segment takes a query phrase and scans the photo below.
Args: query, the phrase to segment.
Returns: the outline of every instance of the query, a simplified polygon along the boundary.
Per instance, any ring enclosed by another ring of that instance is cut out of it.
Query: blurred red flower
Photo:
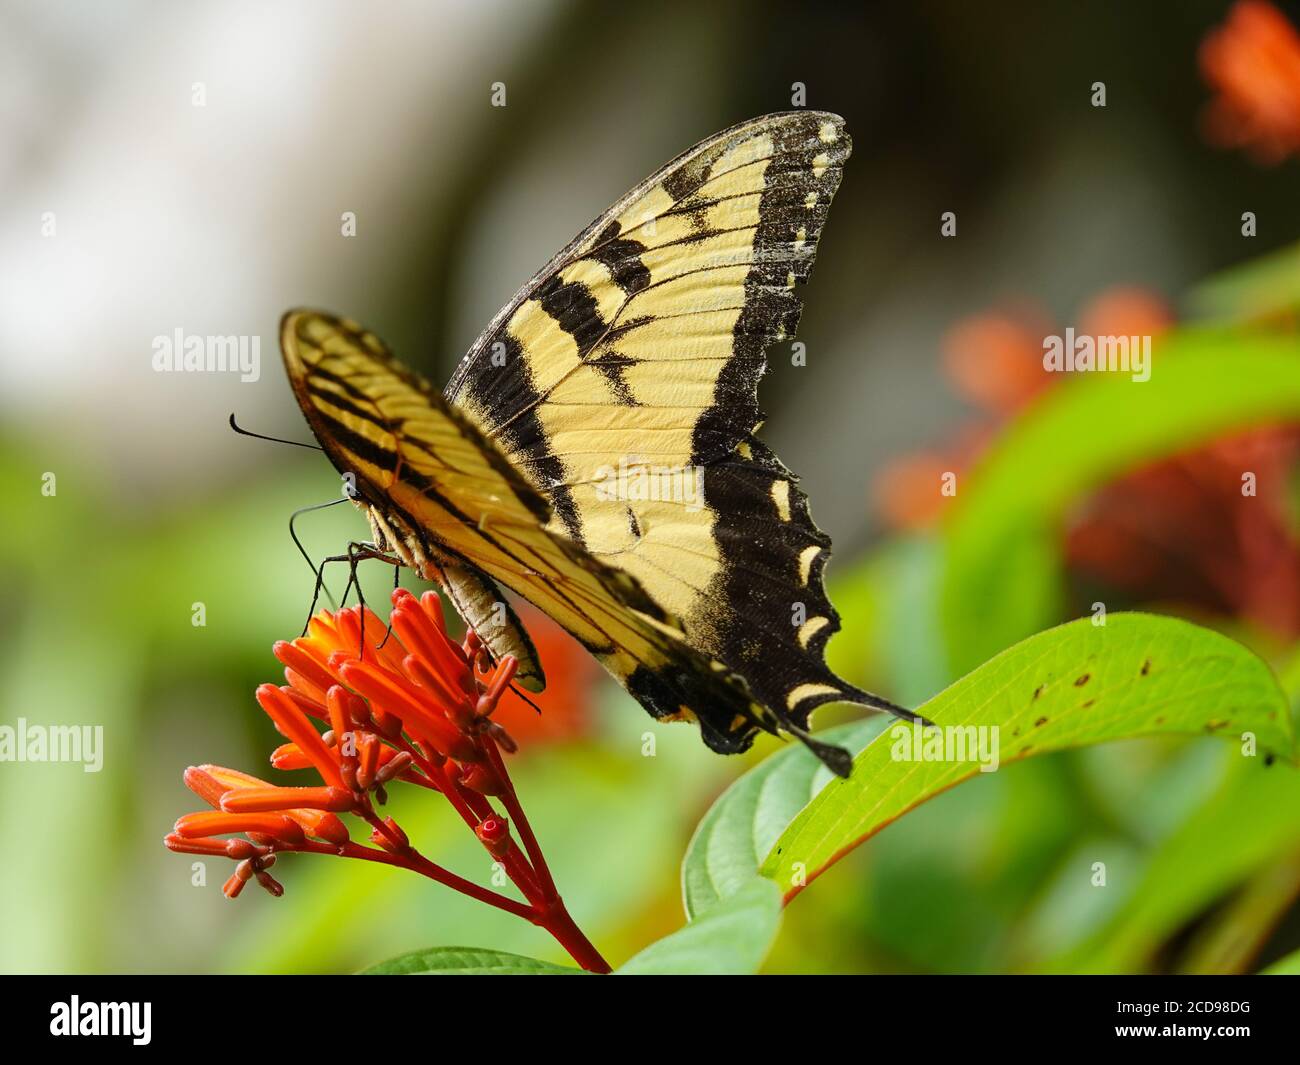
[[[1300,150],[1300,35],[1277,8],[1263,0],[1239,0],[1228,13],[1226,22],[1206,35],[1199,52],[1199,64],[1204,78],[1218,94],[1206,109],[1204,124],[1206,139],[1223,148],[1246,148],[1259,162],[1271,166]]]
[[[514,689],[506,689],[494,717],[515,737],[531,744],[567,741],[587,735],[594,725],[592,693],[603,672],[589,653],[554,621],[528,603],[517,603],[520,618],[535,646],[547,679],[547,686],[542,693],[529,693],[527,700]]]
[[[1065,531],[1064,552],[1074,575],[1093,580],[1139,601],[1174,601],[1250,621],[1287,639],[1300,635],[1300,548],[1288,512],[1289,479],[1300,456],[1300,428],[1286,425],[1249,430],[1135,471],[1098,491],[1079,508]],[[962,430],[955,445],[902,456],[886,467],[875,483],[877,505],[886,523],[895,528],[919,528],[936,521],[948,499],[938,491],[942,472],[968,469],[1002,423],[1060,381],[1043,369],[1044,338],[1053,328],[1037,311],[989,312],[963,320],[949,331],[944,344],[944,366],[957,391],[982,411],[980,421]],[[1173,322],[1169,308],[1155,293],[1125,285],[1102,292],[1080,311],[1078,333],[1096,336],[1158,335]],[[1248,474],[1253,495],[1242,490]]]

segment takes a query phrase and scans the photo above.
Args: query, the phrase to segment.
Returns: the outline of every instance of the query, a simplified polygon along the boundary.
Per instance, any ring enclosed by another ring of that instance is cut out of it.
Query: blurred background
[[[0,764],[0,970],[13,971],[309,972],[354,970],[416,946],[462,943],[560,959],[544,933],[408,874],[301,856],[280,863],[286,897],[223,898],[224,863],[209,863],[207,887],[160,839],[196,803],[180,782],[185,765],[211,761],[264,775],[277,735],[251,699],[255,684],[281,676],[269,644],[299,632],[313,578],[286,533],[290,511],[338,495],[337,477],[319,453],[234,436],[225,419],[292,440],[309,438],[279,365],[275,327],[285,308],[311,305],[360,319],[439,383],[513,291],[609,202],[687,146],[745,117],[789,108],[798,82],[810,107],[842,113],[856,142],[804,303],[805,367],[775,348],[762,390],[766,439],[799,475],[837,549],[828,580],[844,621],[830,657],[846,678],[914,705],[1016,639],[1103,605],[1175,613],[1228,632],[1271,660],[1294,697],[1300,689],[1299,350],[1294,338],[1300,295],[1300,43],[1295,6],[1201,1],[1153,5],[789,4],[411,3],[7,3],[0,12],[0,690],[0,722],[103,725],[105,766]],[[1032,760],[970,782],[890,826],[793,903],[769,971],[1243,971],[1300,947],[1300,785],[1291,769],[1245,771],[1218,740],[1128,743]],[[725,786],[775,744],[734,760],[709,755],[688,726],[656,726],[565,639],[536,621],[552,689],[541,721],[521,705],[505,711],[522,744],[515,777],[574,916],[615,965],[682,922],[677,866],[695,823]],[[1136,413],[1124,391],[1041,371],[1042,336],[1064,330],[1157,336],[1154,367]],[[176,332],[260,337],[261,376],[154,372],[153,339]],[[399,797],[400,820],[427,854],[473,879],[488,877],[486,855],[444,808]],[[356,512],[336,507],[300,524],[315,557],[367,532]],[[1163,365],[1191,344],[1211,368],[1180,391],[1162,386]],[[1241,383],[1233,368],[1244,352],[1278,354],[1276,380]],[[1027,421],[1060,433],[1049,455],[1016,452]],[[365,574],[370,598],[382,603],[387,567]],[[1096,860],[1112,870],[1106,892],[1088,881]],[[640,735],[657,733],[658,757],[640,757]],[[939,494],[943,473],[957,473],[957,496]]]

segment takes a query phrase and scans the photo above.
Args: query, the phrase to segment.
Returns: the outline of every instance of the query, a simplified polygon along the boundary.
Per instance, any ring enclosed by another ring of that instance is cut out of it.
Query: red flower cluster
[[[164,842],[173,851],[227,857],[238,863],[223,892],[234,899],[253,878],[275,897],[284,889],[268,871],[282,852],[341,855],[406,868],[547,929],[585,969],[607,972],[609,967],[567,914],[501,755],[515,744],[491,718],[518,665],[510,656],[493,665],[472,631],[460,645],[445,632],[440,601],[432,592],[419,599],[401,589],[394,592],[390,634],[376,614],[362,607],[313,616],[308,636],[274,645],[274,654],[285,667],[286,685],[260,685],[256,700],[288,742],[274,750],[270,762],[281,770],[315,769],[322,783],[312,786],[280,787],[238,771],[211,765],[190,767],[183,776],[188,787],[214,809],[182,816]],[[519,902],[452,873],[418,853],[396,821],[375,811],[387,801],[387,788],[406,782],[441,794],[515,883],[525,901]],[[369,827],[368,845],[354,841],[340,814],[357,817]],[[506,809],[502,814],[492,806],[493,797]],[[320,733],[314,720],[329,726]]]

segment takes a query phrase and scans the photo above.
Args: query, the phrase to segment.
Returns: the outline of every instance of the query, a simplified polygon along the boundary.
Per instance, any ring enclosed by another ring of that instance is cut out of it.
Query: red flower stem
[[[370,848],[351,842],[338,846],[310,841],[295,845],[276,845],[276,852],[302,852],[337,855],[386,864],[413,871],[473,898],[520,917],[536,925],[546,927],[545,915],[532,908],[498,893],[481,887],[433,863],[412,848],[406,854],[395,854],[376,848]]]
[[[546,863],[540,844],[535,835],[519,801],[515,789],[493,737],[484,734],[483,745],[495,770],[506,787],[505,794],[501,797],[526,849],[543,891],[548,899],[559,900],[559,894],[552,875]]]
[[[490,736],[483,734],[481,744],[506,788],[502,800],[532,860],[531,867],[514,842],[504,864],[509,876],[532,905],[525,906],[495,892],[479,887],[432,863],[408,845],[411,858],[350,843],[340,850],[346,855],[406,868],[524,919],[546,930],[585,971],[608,975],[613,970],[569,914],[559,893],[496,745]],[[402,736],[398,741],[437,789],[443,792],[467,825],[474,829],[486,815],[493,812],[486,798],[452,781],[443,768],[424,756],[419,748]],[[324,853],[337,853],[329,845],[305,844]],[[474,807],[486,807],[483,815]],[[376,828],[382,823],[375,814]]]
[[[403,739],[404,749],[408,751],[425,774],[446,797],[470,828],[476,828],[481,821],[494,813],[486,798],[461,786],[458,782],[453,782],[443,768],[422,755],[416,747]],[[531,902],[537,904],[546,902],[547,893],[517,846],[512,845],[503,862],[508,874],[524,896]]]
[[[606,974],[612,972],[612,968],[595,947],[582,932],[564,907],[562,901],[557,898],[543,920],[539,922],[565,949],[582,968],[593,973]]]

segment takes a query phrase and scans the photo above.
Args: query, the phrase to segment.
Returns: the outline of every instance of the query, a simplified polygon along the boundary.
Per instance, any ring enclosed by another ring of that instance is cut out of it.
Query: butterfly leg
[[[306,635],[309,630],[310,621],[315,612],[324,583],[325,569],[331,563],[347,563],[349,568],[349,578],[340,602],[340,609],[345,605],[352,588],[356,587],[359,601],[362,608],[361,619],[361,641],[360,656],[364,658],[364,644],[365,604],[364,595],[356,573],[359,563],[368,559],[377,559],[394,566],[396,588],[400,578],[401,559],[377,547],[372,543],[352,541],[348,544],[347,553],[324,558],[316,570],[316,580],[312,600],[302,635]],[[385,644],[392,630],[390,624],[381,647]]]

